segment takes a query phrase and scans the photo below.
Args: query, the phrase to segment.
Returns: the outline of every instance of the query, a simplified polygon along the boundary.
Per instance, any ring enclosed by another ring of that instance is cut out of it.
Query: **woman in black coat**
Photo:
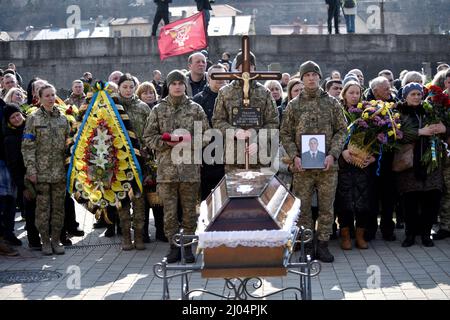
[[[7,104],[4,110],[5,121],[4,132],[5,161],[12,179],[18,190],[17,195],[24,198],[24,203],[27,234],[30,249],[40,249],[41,246],[39,234],[34,222],[35,214],[35,200],[32,193],[24,184],[24,178],[26,171],[21,151],[22,138],[25,125],[25,119],[19,107],[14,104]],[[17,245],[21,245],[21,241],[14,236],[14,216],[10,226],[10,231],[7,236],[10,242]]]
[[[430,237],[432,225],[437,216],[440,206],[441,195],[443,190],[443,179],[442,168],[440,167],[429,173],[421,161],[425,152],[430,148],[430,136],[437,134],[442,134],[446,132],[446,128],[442,123],[427,125],[430,115],[424,108],[423,99],[423,92],[422,85],[417,83],[412,82],[403,87],[402,94],[405,102],[399,103],[397,107],[401,114],[402,122],[408,121],[418,128],[415,134],[404,141],[404,143],[414,143],[413,156],[413,167],[397,173],[397,187],[405,217],[405,233],[406,237],[402,243],[402,247],[408,247],[414,245],[416,235],[421,235],[422,244],[426,247],[432,247],[434,244]]]
[[[338,220],[340,226],[341,248],[345,250],[352,250],[352,245],[350,235],[350,229],[354,228],[356,221],[356,246],[361,249],[367,249],[368,245],[364,238],[364,233],[367,226],[368,218],[375,205],[375,191],[374,187],[376,166],[375,165],[375,159],[372,155],[366,160],[365,167],[360,168],[352,164],[352,156],[346,146],[338,160],[339,167],[338,178],[338,184],[336,192],[335,204],[335,208]],[[358,82],[350,81],[345,85],[341,94],[343,107],[345,108],[354,107],[361,101],[362,90]]]

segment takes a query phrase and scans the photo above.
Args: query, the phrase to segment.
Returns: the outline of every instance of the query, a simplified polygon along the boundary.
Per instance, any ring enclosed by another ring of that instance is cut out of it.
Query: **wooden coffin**
[[[300,212],[300,200],[293,196],[277,176],[272,173],[252,172],[242,170],[227,174],[202,204],[201,212],[198,223],[199,246],[203,252],[203,261],[202,276],[226,278],[260,276],[281,276],[286,275],[285,265],[291,251],[295,236],[293,232]]]

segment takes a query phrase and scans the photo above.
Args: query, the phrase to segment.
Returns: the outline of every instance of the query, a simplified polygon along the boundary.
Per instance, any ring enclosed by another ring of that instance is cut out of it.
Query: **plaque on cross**
[[[250,106],[250,80],[280,80],[282,75],[280,72],[256,71],[250,71],[250,51],[249,36],[243,36],[242,41],[242,55],[243,53],[242,71],[234,72],[221,72],[213,73],[210,77],[214,80],[241,80],[243,83],[242,87],[243,91],[243,104],[242,108],[234,108],[232,111],[232,121],[234,126],[244,128],[259,127],[262,123],[260,106]]]

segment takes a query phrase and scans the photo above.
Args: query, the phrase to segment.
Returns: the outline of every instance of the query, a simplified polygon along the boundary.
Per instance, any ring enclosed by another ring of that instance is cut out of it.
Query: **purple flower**
[[[363,128],[367,128],[369,127],[367,123],[363,120],[362,119],[358,119],[357,122],[358,126]]]
[[[396,130],[397,138],[398,139],[403,139],[403,132],[400,130]]]
[[[362,109],[354,108],[355,107],[351,107],[347,110],[351,113],[362,113],[363,111]]]
[[[383,133],[379,133],[377,136],[378,141],[382,144],[387,144],[388,140],[388,139],[387,135]]]

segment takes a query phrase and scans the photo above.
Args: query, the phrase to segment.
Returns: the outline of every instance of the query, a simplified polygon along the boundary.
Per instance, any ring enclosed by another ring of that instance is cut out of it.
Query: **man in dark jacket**
[[[205,25],[206,35],[207,33],[210,17],[210,13],[209,10],[213,10],[212,9],[210,2],[213,2],[209,0],[195,0],[195,3],[196,1],[198,11],[204,11],[205,21]]]
[[[165,25],[169,24],[169,3],[173,2],[171,1],[173,0],[154,0],[157,6],[156,12],[154,18],[152,29],[152,36],[156,36],[156,32],[159,24],[161,20],[163,20]]]
[[[208,84],[203,90],[193,97],[193,101],[201,105],[208,118],[209,125],[212,127],[212,117],[215,103],[219,89],[223,87],[226,84],[224,80],[211,80],[211,74],[215,72],[226,72],[225,68],[219,64],[215,64],[210,67],[207,74]],[[205,200],[212,190],[220,181],[224,175],[224,164],[209,164],[203,163],[201,169],[201,201]],[[212,154],[213,158],[214,154]]]
[[[325,0],[328,10],[328,20],[327,18],[328,26],[328,33],[332,35],[332,21],[334,18],[334,22],[335,32],[337,34],[339,34],[339,18],[340,10],[341,0]]]

